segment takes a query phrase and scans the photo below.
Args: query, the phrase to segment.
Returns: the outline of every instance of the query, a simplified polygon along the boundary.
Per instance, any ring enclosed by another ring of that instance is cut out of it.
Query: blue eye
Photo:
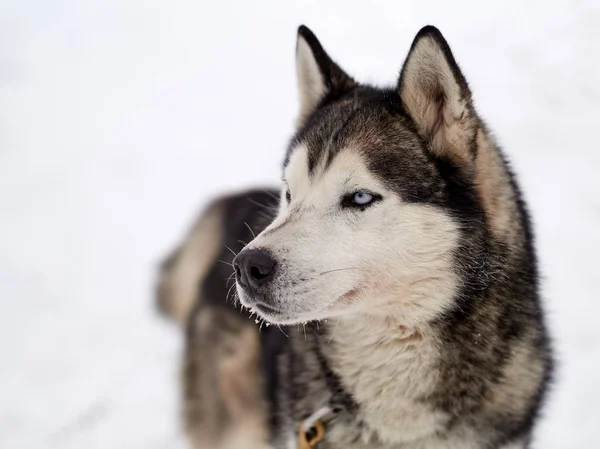
[[[364,210],[369,207],[376,202],[382,200],[382,196],[376,193],[371,192],[366,190],[358,190],[353,193],[349,193],[342,198],[341,205],[342,209],[353,209]]]
[[[367,192],[363,191],[359,191],[354,194],[353,198],[353,202],[358,205],[363,206],[368,204],[372,202],[374,198],[373,195]]]

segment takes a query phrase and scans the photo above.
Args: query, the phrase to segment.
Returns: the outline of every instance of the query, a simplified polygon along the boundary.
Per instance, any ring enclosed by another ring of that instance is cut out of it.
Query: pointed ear
[[[477,123],[476,115],[472,105],[471,94],[467,83],[456,62],[446,41],[438,29],[432,26],[427,26],[420,30],[413,43],[401,72],[398,89],[404,106],[416,124],[419,133],[430,142],[432,151],[437,155],[448,157],[458,163],[472,164]]]
[[[297,80],[298,84],[300,101],[300,111],[298,121],[298,127],[302,126],[310,114],[315,111],[322,100],[329,95],[339,95],[349,90],[356,85],[355,81],[340,68],[327,54],[314,34],[303,24],[298,30],[296,53]]]

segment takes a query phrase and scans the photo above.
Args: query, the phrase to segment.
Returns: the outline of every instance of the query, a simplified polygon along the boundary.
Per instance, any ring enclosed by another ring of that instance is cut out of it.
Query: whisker
[[[220,262],[228,265],[232,267],[233,267],[235,266],[231,263],[223,260],[217,260]]]
[[[244,221],[244,223],[251,233],[254,239],[256,238],[256,236],[254,232],[251,227],[250,227],[246,221]]]
[[[235,271],[227,278],[226,279],[226,287],[229,287],[229,283],[235,275],[236,274]]]
[[[224,246],[235,256],[237,256],[237,253],[230,248],[229,246],[225,245]]]
[[[266,213],[263,211],[257,211],[257,217],[260,218],[265,226],[269,224],[273,221],[276,214],[276,210],[272,210],[270,214]]]
[[[235,283],[230,286],[226,295],[226,302],[229,302],[230,300],[230,296],[232,293],[232,289],[237,286],[236,285]],[[237,291],[234,290],[233,293],[233,299],[234,299],[233,303],[235,304],[236,300],[235,295],[236,297]]]
[[[328,273],[341,271],[350,270],[356,270],[360,268],[351,267],[347,267],[349,268],[344,268],[334,269],[326,271],[319,273],[319,275],[327,274]]]
[[[271,197],[276,200],[279,201],[280,197],[275,194],[267,190],[268,189],[263,189],[263,192]]]
[[[256,201],[249,197],[247,199],[254,204],[267,210],[274,210],[277,209],[273,206],[266,205]]]
[[[279,324],[277,324],[277,326],[282,333],[289,339],[289,337],[283,330]]]

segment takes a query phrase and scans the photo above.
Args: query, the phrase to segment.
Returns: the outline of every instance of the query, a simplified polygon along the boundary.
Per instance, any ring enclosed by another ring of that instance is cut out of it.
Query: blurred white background
[[[445,34],[474,91],[476,104],[514,163],[535,219],[544,278],[544,292],[560,364],[556,384],[537,435],[535,447],[555,449],[600,447],[600,327],[600,285],[597,272],[600,244],[600,152],[597,129],[600,118],[600,11],[596,1],[495,2],[395,1],[223,2],[134,0],[0,1],[0,414],[0,447],[5,448],[184,448],[179,429],[177,376],[181,342],[179,331],[159,318],[151,306],[156,263],[170,249],[208,198],[226,189],[275,183],[296,112],[294,53],[296,27],[303,22],[314,30],[331,55],[362,82],[393,83],[413,37],[422,25],[433,23]]]

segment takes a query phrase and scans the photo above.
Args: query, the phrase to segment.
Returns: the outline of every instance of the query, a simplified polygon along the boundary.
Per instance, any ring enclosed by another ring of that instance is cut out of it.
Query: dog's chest
[[[292,353],[285,362],[286,390],[280,406],[289,411],[281,423],[286,429],[286,443],[280,447],[297,447],[299,422],[332,400],[339,406],[346,395],[355,405],[342,405],[343,411],[327,422],[326,439],[317,447],[325,449],[404,448],[408,449],[433,448],[437,446],[422,446],[423,442],[445,427],[448,421],[447,415],[429,405],[426,398],[434,391],[438,380],[436,344],[419,334],[394,335],[386,339],[377,338],[369,327],[334,323],[329,332],[319,338],[304,339],[303,335],[295,335]],[[335,375],[340,384],[332,386],[331,374]],[[324,358],[331,373],[325,371],[320,357]]]
[[[387,335],[376,335],[372,326],[368,322],[354,323],[340,322],[333,331],[329,345],[324,348],[335,372],[339,375],[344,386],[358,404],[360,420],[366,424],[362,431],[361,438],[368,440],[374,439],[388,443],[403,443],[421,439],[444,429],[449,417],[428,403],[427,399],[434,391],[438,383],[439,372],[437,368],[438,352],[434,341],[419,333],[401,330]]]

